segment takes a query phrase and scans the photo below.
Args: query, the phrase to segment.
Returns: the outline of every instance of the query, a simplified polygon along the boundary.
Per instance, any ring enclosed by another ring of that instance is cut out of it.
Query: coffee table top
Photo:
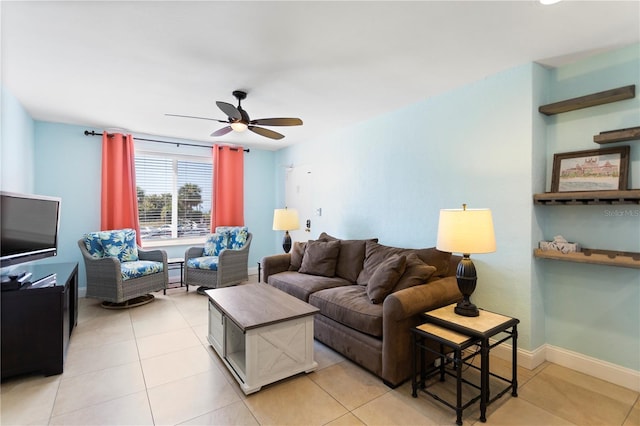
[[[315,314],[319,309],[267,284],[245,284],[236,286],[211,289],[205,291],[212,303],[244,331]]]

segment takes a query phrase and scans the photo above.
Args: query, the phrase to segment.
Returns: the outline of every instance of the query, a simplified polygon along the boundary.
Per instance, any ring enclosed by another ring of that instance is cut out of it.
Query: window
[[[190,156],[137,151],[135,159],[139,220],[142,241],[149,241],[172,238],[189,238],[207,235],[210,231],[212,180],[212,161],[210,157],[198,156]]]

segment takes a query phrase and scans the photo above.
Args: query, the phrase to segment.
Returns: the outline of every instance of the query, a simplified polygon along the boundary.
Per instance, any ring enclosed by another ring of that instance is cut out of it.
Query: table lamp
[[[292,245],[291,238],[288,231],[299,229],[299,223],[297,210],[284,208],[286,209],[274,209],[273,230],[281,231],[284,230],[285,234],[283,241],[283,248],[285,253],[289,253]]]
[[[462,209],[444,209],[440,210],[437,240],[437,250],[463,254],[463,258],[458,264],[456,273],[457,283],[460,291],[463,295],[463,301],[459,302],[453,311],[459,315],[472,317],[480,315],[478,309],[470,300],[470,296],[475,290],[477,278],[475,267],[470,258],[470,254],[488,253],[496,251],[496,245],[491,211],[487,209],[467,209],[464,203]]]

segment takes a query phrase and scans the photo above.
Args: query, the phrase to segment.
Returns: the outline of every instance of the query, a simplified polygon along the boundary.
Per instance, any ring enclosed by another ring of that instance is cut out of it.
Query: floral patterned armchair
[[[248,280],[248,257],[252,236],[247,227],[217,227],[214,233],[209,235],[203,247],[190,247],[185,254],[185,263],[184,280],[188,291],[189,285],[199,286],[198,292],[202,293],[205,288],[215,288],[229,286]]]
[[[136,232],[131,229],[90,232],[77,242],[85,263],[87,282],[87,288],[86,297],[101,299],[105,307],[111,304],[126,304],[134,299],[142,298],[148,301],[153,298],[149,293],[160,290],[166,291],[168,280],[167,255],[163,250],[143,250],[136,245]]]

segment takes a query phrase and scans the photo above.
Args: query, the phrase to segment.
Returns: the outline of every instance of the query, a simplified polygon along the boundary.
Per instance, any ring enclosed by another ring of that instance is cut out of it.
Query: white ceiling
[[[333,132],[341,128],[405,106],[532,60],[553,66],[600,51],[640,41],[640,1],[567,1],[544,7],[534,0],[510,1],[316,2],[170,1],[79,1],[57,2],[1,1],[2,83],[17,98],[34,119],[80,125],[95,130],[119,128],[130,132],[208,142],[231,143],[257,148],[276,149]],[[218,100],[236,104],[230,92],[239,88],[249,92],[242,105],[253,118],[301,117],[304,126],[271,128],[287,136],[277,142],[248,132],[213,139],[209,133],[225,125],[211,121],[168,117],[164,113],[171,113],[227,119],[214,103]]]

